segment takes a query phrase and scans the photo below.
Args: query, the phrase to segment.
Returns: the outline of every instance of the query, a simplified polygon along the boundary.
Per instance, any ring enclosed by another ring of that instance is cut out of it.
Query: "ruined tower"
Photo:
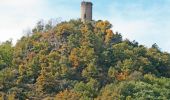
[[[92,2],[86,1],[82,1],[81,4],[81,19],[83,22],[88,21],[92,21],[92,6],[93,6]]]

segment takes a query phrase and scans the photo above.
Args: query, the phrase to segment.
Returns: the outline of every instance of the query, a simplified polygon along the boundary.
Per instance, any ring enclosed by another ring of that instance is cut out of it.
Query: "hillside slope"
[[[98,100],[111,100],[120,99],[124,100],[139,99],[143,100],[146,99],[170,99],[170,54],[159,50],[158,46],[155,43],[151,48],[147,48],[143,45],[139,45],[136,41],[123,40],[121,34],[115,33],[111,30],[112,25],[107,21],[96,21],[83,23],[79,20],[72,20],[68,22],[62,22],[54,26],[48,25],[42,25],[40,24],[34,28],[32,34],[21,38],[13,48],[11,42],[8,41],[0,45],[0,98],[5,98],[11,100],[17,99],[22,100],[28,99],[33,100],[41,100],[45,98],[48,100]]]

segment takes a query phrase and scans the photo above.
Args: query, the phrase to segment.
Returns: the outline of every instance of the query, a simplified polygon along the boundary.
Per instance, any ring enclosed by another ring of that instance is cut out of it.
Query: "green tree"
[[[12,67],[13,52],[12,42],[13,41],[7,41],[1,44],[0,45],[0,70],[2,70],[4,68],[8,67]]]

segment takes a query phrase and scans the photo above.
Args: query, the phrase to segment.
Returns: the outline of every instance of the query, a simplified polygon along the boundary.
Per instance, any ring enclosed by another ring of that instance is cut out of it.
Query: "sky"
[[[121,33],[124,39],[128,39],[132,41],[134,40],[148,47],[155,43],[160,47],[162,51],[170,52],[170,5],[170,0],[91,0],[93,3],[93,20],[107,20],[111,22],[113,26],[113,30]],[[80,4],[82,0],[0,0],[0,42],[3,42],[7,40],[12,39],[14,43],[24,35],[25,35],[25,31],[32,29],[38,21],[42,19],[47,20],[54,18],[59,18],[63,21],[67,21],[71,19],[76,19],[80,18]]]

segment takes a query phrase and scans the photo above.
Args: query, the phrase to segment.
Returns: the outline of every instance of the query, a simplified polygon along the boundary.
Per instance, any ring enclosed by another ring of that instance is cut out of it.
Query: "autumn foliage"
[[[44,100],[115,100],[170,100],[170,54],[166,52],[161,51],[156,44],[149,48],[142,45],[135,41],[131,41],[127,39],[124,40],[119,32],[115,32],[109,21],[101,21],[81,22],[81,20],[69,20],[71,21],[52,24],[51,22],[44,24],[39,21],[30,34],[24,36],[13,46],[11,40],[0,44],[0,100]]]

